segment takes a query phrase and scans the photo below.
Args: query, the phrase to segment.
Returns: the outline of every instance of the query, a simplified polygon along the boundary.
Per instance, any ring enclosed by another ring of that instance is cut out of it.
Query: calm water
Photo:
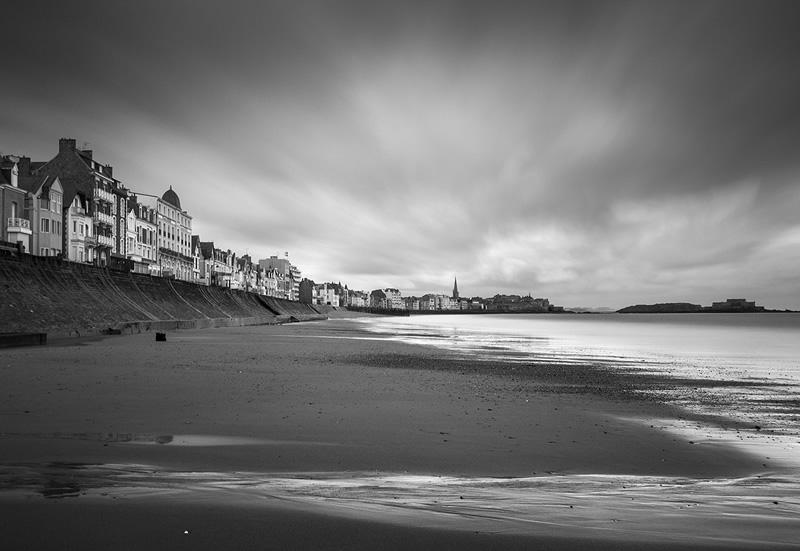
[[[402,341],[439,347],[481,359],[503,359],[522,363],[539,362],[570,364],[588,363],[618,366],[680,378],[705,379],[711,381],[731,381],[732,385],[709,385],[698,391],[669,397],[673,400],[696,411],[768,424],[779,433],[797,435],[800,431],[800,314],[790,313],[753,314],[519,315],[450,315],[360,319],[367,329]]]

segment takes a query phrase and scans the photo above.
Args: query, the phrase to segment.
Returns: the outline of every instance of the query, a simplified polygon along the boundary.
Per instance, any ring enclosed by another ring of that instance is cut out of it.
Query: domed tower
[[[170,204],[175,207],[179,210],[183,210],[181,208],[180,200],[176,192],[175,193],[170,185],[169,191],[168,189],[162,196],[162,200]]]

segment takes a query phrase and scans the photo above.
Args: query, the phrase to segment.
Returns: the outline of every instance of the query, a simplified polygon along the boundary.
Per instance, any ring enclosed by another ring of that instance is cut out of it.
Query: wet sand
[[[783,471],[718,439],[688,440],[671,427],[676,411],[654,401],[625,399],[604,372],[588,370],[579,381],[555,368],[520,373],[506,366],[469,362],[430,349],[398,343],[364,333],[350,322],[337,320],[289,325],[169,332],[166,342],[156,342],[153,334],[59,342],[45,347],[0,350],[2,474],[0,478],[0,515],[11,521],[4,541],[40,549],[73,548],[382,548],[563,548],[747,548],[789,545],[797,506],[792,483],[774,482]],[[772,480],[767,492],[757,480]]]

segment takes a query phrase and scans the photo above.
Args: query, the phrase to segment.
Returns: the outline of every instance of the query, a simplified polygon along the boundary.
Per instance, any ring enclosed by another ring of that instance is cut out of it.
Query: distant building
[[[257,292],[260,282],[262,269],[258,264],[254,264],[249,255],[244,255],[235,259],[233,279],[231,288],[238,289],[249,292]]]
[[[299,300],[300,293],[301,271],[289,261],[287,252],[284,258],[279,258],[276,254],[267,259],[259,260],[259,266],[265,270],[274,270],[277,278],[277,297],[292,300]]]
[[[403,299],[399,290],[395,288],[387,288],[383,289],[386,299],[387,308],[396,309],[404,309]]]
[[[316,284],[314,287],[315,294],[314,299],[316,304],[338,307],[341,305],[340,297],[341,295],[339,286],[337,284],[329,283],[324,283],[322,284]]]
[[[208,281],[204,281],[201,276],[202,256],[200,245],[200,238],[196,235],[192,235],[190,249],[192,253],[193,263],[193,275],[192,280],[196,283],[208,285]]]
[[[762,306],[756,306],[755,302],[748,301],[743,298],[732,298],[722,302],[712,302],[711,311],[729,312],[752,311],[762,311],[766,308]]]
[[[308,304],[316,304],[315,287],[314,281],[303,277],[299,285],[299,295],[298,299],[301,303]]]
[[[201,267],[200,271],[203,282],[209,285],[226,287],[231,288],[231,280],[234,270],[233,266],[234,262],[233,253],[216,248],[213,242],[204,242],[200,241],[199,245],[201,252]]]

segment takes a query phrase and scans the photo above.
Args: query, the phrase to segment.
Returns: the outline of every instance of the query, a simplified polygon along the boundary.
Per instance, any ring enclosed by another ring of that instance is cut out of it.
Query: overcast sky
[[[451,291],[455,275],[462,295],[527,294],[549,298],[555,304],[621,307],[637,303],[687,301],[706,305],[725,298],[744,297],[770,307],[800,308],[800,2],[561,1],[543,2],[279,1],[12,1],[3,10],[0,151],[49,161],[57,152],[59,138],[70,137],[87,146],[130,190],[160,195],[171,185],[194,220],[194,233],[220,247],[260,259],[287,251],[304,276],[318,281],[340,281],[353,289],[399,288],[404,295]]]

